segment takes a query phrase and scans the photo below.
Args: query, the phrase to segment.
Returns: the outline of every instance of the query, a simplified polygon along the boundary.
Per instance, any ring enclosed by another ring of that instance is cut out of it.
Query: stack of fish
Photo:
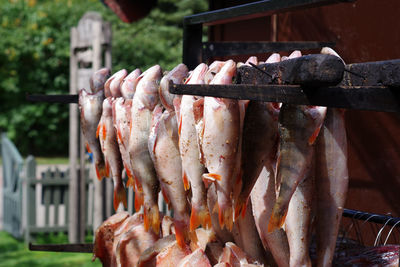
[[[347,147],[343,111],[324,107],[295,105],[187,95],[179,96],[168,92],[168,82],[192,84],[231,84],[239,65],[261,64],[256,57],[252,57],[245,63],[236,63],[231,60],[214,62],[209,66],[201,64],[191,71],[182,63],[164,75],[158,64],[141,73],[138,69],[128,74],[126,70],[120,70],[110,77],[109,69],[101,69],[92,76],[90,90],[81,89],[79,96],[82,126],[88,150],[92,151],[98,179],[111,176],[114,182],[114,208],[121,211],[126,204],[125,186],[132,186],[135,191],[135,209],[144,211],[131,216],[125,212],[120,212],[107,220],[97,229],[94,254],[106,266],[174,266],[257,266],[261,265],[294,266],[311,266],[309,247],[312,224],[317,238],[317,266],[331,266],[348,183],[347,164]],[[158,195],[160,189],[165,200],[174,213],[174,219],[159,214]],[[273,63],[301,56],[300,51],[296,51],[286,58],[274,53],[264,63]],[[324,48],[321,53],[337,55],[332,49]],[[129,178],[124,186],[122,178],[123,168]]]

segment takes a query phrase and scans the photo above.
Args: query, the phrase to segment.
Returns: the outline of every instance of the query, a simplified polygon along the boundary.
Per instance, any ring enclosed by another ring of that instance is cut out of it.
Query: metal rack
[[[176,94],[186,94],[266,101],[308,105],[316,105],[340,108],[394,112],[400,112],[400,60],[389,60],[391,61],[372,62],[344,65],[341,81],[335,84],[325,84],[321,86],[306,87],[302,84],[291,83],[274,80],[273,72],[270,78],[265,72],[269,73],[274,64],[266,64],[256,67],[243,67],[239,69],[240,83],[231,85],[184,85],[170,83],[169,92]],[[184,28],[183,37],[183,62],[191,69],[195,68],[199,63],[204,62],[212,57],[253,53],[264,53],[295,50],[313,49],[335,45],[331,42],[202,42],[203,25],[212,25],[224,23],[239,19],[249,19],[294,10],[346,2],[354,2],[354,0],[265,0],[253,3],[212,11],[185,17],[183,23]],[[343,216],[387,225],[400,226],[400,218],[344,209]],[[37,245],[29,244],[29,250],[73,252],[91,252],[94,244],[65,244]],[[78,103],[78,95],[26,95],[27,100],[37,102],[64,103]]]

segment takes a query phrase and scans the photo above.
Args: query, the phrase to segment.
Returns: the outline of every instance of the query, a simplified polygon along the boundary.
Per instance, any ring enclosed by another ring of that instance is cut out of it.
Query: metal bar
[[[400,218],[384,215],[376,214],[365,212],[354,210],[348,209],[344,209],[343,212],[343,217],[353,218],[357,220],[367,220],[370,222],[372,222],[380,224],[386,224],[392,226],[399,222]],[[400,224],[397,224],[397,227],[400,227]]]
[[[188,25],[184,24],[183,39],[183,63],[187,65],[189,69],[193,69],[202,62],[202,24]]]
[[[207,42],[203,43],[203,60],[216,56],[244,55],[249,54],[254,54],[275,52],[286,51],[299,50],[316,49],[328,46],[329,47],[334,47],[336,43],[332,42],[303,41],[297,42]]]
[[[92,253],[93,251],[93,245],[92,243],[88,243],[68,244],[41,244],[37,245],[35,244],[29,243],[29,250],[34,251],[42,251],[63,252],[71,252],[88,253]]]
[[[278,13],[290,11],[303,8],[308,8],[344,2],[354,2],[354,0],[288,0],[284,1],[280,0],[265,0],[255,2],[217,10],[197,14],[185,17],[184,20],[184,25],[204,24],[209,25],[220,23],[224,23],[235,20],[241,20],[263,16],[269,15],[273,13]]]
[[[301,105],[312,105],[351,109],[381,111],[390,112],[400,112],[400,87],[370,86],[334,86],[314,88],[308,88],[297,85],[251,85],[247,84],[217,85],[190,85],[174,84],[171,82],[169,88],[170,92],[176,94],[198,95],[236,99],[244,99],[271,102],[280,102]]]
[[[31,95],[27,94],[26,96],[26,100],[33,102],[41,102],[56,103],[67,104],[74,103],[78,103],[78,98],[79,98],[78,94],[58,95]]]

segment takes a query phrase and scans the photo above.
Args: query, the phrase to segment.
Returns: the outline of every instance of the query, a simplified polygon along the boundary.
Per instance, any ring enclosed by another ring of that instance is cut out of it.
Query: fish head
[[[111,81],[109,86],[111,94],[114,97],[120,97],[122,96],[121,91],[121,84],[123,80],[127,75],[127,71],[124,69],[122,69],[114,74],[112,77],[114,77]]]
[[[132,99],[134,95],[136,88],[138,80],[137,79],[140,75],[141,74],[141,70],[137,68],[128,75],[126,76],[121,85],[121,92],[122,96],[126,99]]]
[[[91,90],[94,93],[96,93],[101,90],[104,90],[104,85],[108,78],[110,77],[111,73],[109,69],[107,68],[103,68],[93,73],[89,81]]]
[[[228,60],[223,66],[220,70],[215,76],[213,80],[212,80],[210,84],[231,84],[232,82],[232,80],[236,73],[236,63],[232,60]]]
[[[177,66],[161,79],[160,85],[158,89],[160,100],[162,104],[165,108],[169,110],[173,110],[174,109],[173,104],[173,100],[176,96],[175,94],[171,94],[168,90],[170,80],[171,82],[172,80],[174,84],[179,84],[183,83],[184,78],[186,78],[188,73],[188,69],[186,65],[184,64],[180,64]]]
[[[208,70],[205,75],[204,80],[205,84],[209,84],[213,79],[216,74],[218,73],[225,63],[225,61],[215,61],[209,66]]]
[[[205,76],[208,70],[208,66],[206,64],[202,63],[195,68],[185,83],[188,84],[203,84],[205,83],[204,78],[205,80]]]

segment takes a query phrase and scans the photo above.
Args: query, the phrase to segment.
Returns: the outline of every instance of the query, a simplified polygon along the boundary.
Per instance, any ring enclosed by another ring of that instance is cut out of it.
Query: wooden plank
[[[64,188],[63,202],[65,206],[65,225],[68,225],[69,221],[69,195],[70,191],[69,186],[68,186]],[[68,169],[65,173],[65,180],[69,181],[69,171]]]
[[[343,80],[340,85],[350,86],[354,85],[361,86],[370,86],[379,85],[396,87],[400,87],[400,59],[396,59],[392,60],[380,61],[372,62],[358,63],[346,65],[346,69],[350,70],[352,73],[347,72],[344,76]],[[357,75],[351,74],[356,73]]]
[[[31,179],[31,184],[44,184],[52,186],[68,186],[69,182],[67,179],[63,179],[57,178],[51,179],[45,178],[43,179]]]
[[[30,229],[36,225],[36,188],[36,184],[31,183],[32,180],[36,179],[36,162],[33,156],[29,155],[26,160],[26,182],[25,180],[26,186],[26,192],[27,196],[25,201],[26,209],[26,214],[23,216],[26,216],[25,241],[27,244],[30,240]]]
[[[326,86],[339,84],[342,80],[345,67],[344,63],[337,57],[330,55],[316,54],[312,54],[275,63],[267,64],[262,64],[255,67],[249,66],[243,66],[237,69],[237,84],[291,84],[311,86]]]
[[[61,198],[61,186],[54,186],[53,189],[53,195],[54,213],[54,225],[59,225],[59,213]],[[62,174],[60,170],[56,167],[53,179],[62,179]]]
[[[78,107],[75,105],[70,105],[69,108],[69,171],[70,169],[69,189],[71,194],[77,194],[78,192],[77,157],[78,159]],[[71,196],[69,198],[69,219],[68,226],[69,224],[68,236],[70,244],[79,242],[79,204],[77,195]],[[77,28],[73,27],[71,30],[70,64],[70,94],[77,94],[77,90],[78,74],[77,69],[78,67],[75,48],[72,44],[79,44],[79,36]]]
[[[51,199],[52,188],[46,184],[43,184],[42,182],[42,188],[43,200],[45,208],[45,225],[48,226],[49,224],[50,210],[49,212]],[[45,171],[47,172],[42,173],[42,177],[49,179],[52,177],[52,173],[50,169],[50,168]]]
[[[68,244],[38,244],[40,245],[30,243],[29,246],[29,250],[34,251],[41,251],[62,252],[73,252],[88,253],[92,253],[94,245],[92,243],[88,243]]]
[[[197,95],[230,98],[235,99],[243,99],[272,102],[278,102],[302,105],[314,105],[341,108],[393,112],[400,112],[400,88],[377,86],[337,86],[314,88],[304,88],[298,85],[240,85],[236,84],[230,85],[179,85],[170,83],[170,93],[179,94]]]

